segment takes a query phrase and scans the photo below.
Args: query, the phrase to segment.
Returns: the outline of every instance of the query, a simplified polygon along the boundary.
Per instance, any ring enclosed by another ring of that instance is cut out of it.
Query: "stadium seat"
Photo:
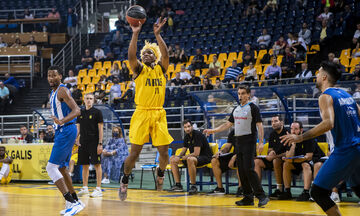
[[[207,62],[205,61],[206,64],[211,64],[209,63],[213,62],[213,56],[216,56],[218,54],[210,54],[208,58]]]
[[[284,56],[282,55],[278,55],[277,58],[277,64],[279,67],[281,63]]]
[[[85,76],[82,80],[81,84],[87,85],[91,83],[91,77],[89,76]]]
[[[328,155],[329,150],[329,146],[327,142],[319,142],[317,143],[318,145],[324,153],[326,155]]]
[[[106,69],[111,70],[112,65],[111,61],[105,61],[103,65],[103,68]]]
[[[174,72],[175,71],[174,66],[174,64],[169,64],[167,71],[168,74],[169,72],[169,74]]]
[[[100,78],[100,76],[94,76],[92,79],[91,84],[97,84],[99,82]]]
[[[108,93],[109,93],[111,88],[113,84],[114,83],[108,83],[106,86],[105,92]]]
[[[87,69],[81,69],[80,71],[79,69],[78,78],[81,78],[87,76]]]
[[[96,69],[90,69],[88,72],[88,76],[91,77],[92,77],[96,76]]]
[[[261,60],[266,53],[267,55],[267,50],[260,50],[258,54],[258,56],[256,60],[256,65],[259,65]]]
[[[85,93],[91,93],[95,91],[95,85],[93,84],[88,84],[86,88]]]
[[[107,76],[105,75],[107,75],[107,70],[105,68],[101,68],[98,72],[98,74],[97,75],[101,77],[103,75]]]
[[[112,67],[113,68],[115,67],[113,66],[117,63],[120,69],[122,68],[121,61],[117,60],[113,62]]]
[[[350,67],[354,67],[358,64],[360,63],[360,57],[355,57],[357,58],[353,58],[352,57],[351,62],[349,66]]]
[[[94,69],[98,70],[102,68],[102,62],[95,62],[93,66],[93,70]]]
[[[85,85],[81,84],[78,84],[77,87],[79,89],[82,91],[86,90],[85,89]]]
[[[243,58],[243,52],[241,52],[243,51],[239,52],[237,59],[237,63],[242,63],[243,61],[242,56]]]

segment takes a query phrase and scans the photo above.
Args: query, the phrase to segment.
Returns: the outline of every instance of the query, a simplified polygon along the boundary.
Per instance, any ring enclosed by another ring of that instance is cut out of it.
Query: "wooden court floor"
[[[130,189],[128,195],[128,200],[124,202],[119,201],[116,188],[104,188],[103,198],[96,198],[82,197],[81,200],[86,204],[86,208],[78,215],[97,215],[101,216],[118,215],[127,215],[131,216],[146,215],[158,215],[162,216],[171,215],[179,215],[183,216],[187,215],[196,216],[225,215],[230,216],[234,215],[249,216],[276,216],[280,215],[284,216],[307,215],[324,215],[321,210],[315,203],[309,202],[281,201],[271,200],[269,204],[264,208],[249,207],[243,208],[238,207],[233,203],[238,200],[234,195],[216,196],[211,196],[203,194],[188,196],[184,193],[157,192],[152,190],[138,190]],[[59,211],[64,207],[64,200],[54,185],[36,184],[10,184],[8,185],[0,185],[0,216],[16,216],[21,215],[28,216],[42,216],[59,215]],[[360,206],[356,203],[344,203],[339,204],[342,213],[349,216],[360,215]]]

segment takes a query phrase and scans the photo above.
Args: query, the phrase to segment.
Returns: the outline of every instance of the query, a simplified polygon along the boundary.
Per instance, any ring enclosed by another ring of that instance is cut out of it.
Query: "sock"
[[[78,198],[76,192],[75,192],[71,194],[74,200],[77,201],[78,201]]]
[[[287,193],[291,193],[291,189],[289,188],[285,188],[285,192]]]
[[[304,189],[305,194],[306,193],[309,193],[309,190]]]
[[[74,203],[76,203],[73,197],[70,193],[71,192],[68,192],[63,195],[65,199],[69,202]]]
[[[196,184],[190,184],[191,187],[196,187]]]
[[[157,169],[158,171],[157,175],[160,177],[164,177],[164,170],[161,170],[160,167]]]
[[[124,174],[122,180],[123,185],[124,184],[128,184],[129,179],[129,175]]]
[[[101,188],[102,187],[96,187],[96,190],[101,191],[102,191]]]
[[[182,186],[181,183],[177,183],[174,185],[178,186]]]
[[[277,184],[277,189],[281,191],[283,190],[282,184]]]

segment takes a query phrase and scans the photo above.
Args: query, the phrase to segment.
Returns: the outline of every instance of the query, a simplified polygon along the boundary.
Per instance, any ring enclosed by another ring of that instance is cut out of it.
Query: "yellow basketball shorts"
[[[130,129],[129,133],[130,139],[131,144],[142,145],[145,143],[149,142],[149,134],[151,137],[153,146],[159,146],[168,145],[174,140],[171,136],[168,131],[166,115],[166,111],[163,108],[159,109],[139,109],[137,108],[133,114],[130,123]]]
[[[76,164],[78,160],[78,153],[76,153],[72,155],[70,160],[73,160]]]

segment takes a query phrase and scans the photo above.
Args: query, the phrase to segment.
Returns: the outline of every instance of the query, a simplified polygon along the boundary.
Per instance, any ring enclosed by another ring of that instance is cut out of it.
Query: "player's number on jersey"
[[[155,94],[159,94],[159,88],[155,88]]]

